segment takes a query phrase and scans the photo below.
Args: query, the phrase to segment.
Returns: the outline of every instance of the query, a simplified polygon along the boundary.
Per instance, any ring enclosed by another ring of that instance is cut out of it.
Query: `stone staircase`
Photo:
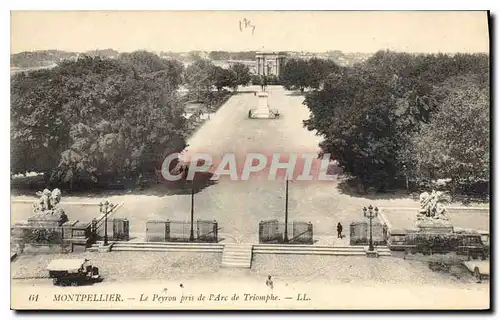
[[[253,246],[253,254],[292,254],[315,255],[326,255],[349,256],[365,256],[368,250],[368,246],[334,246],[298,245],[268,244],[258,244]],[[379,256],[392,256],[389,248],[385,246],[377,246],[375,249]]]
[[[252,259],[252,252],[253,244],[228,244],[230,243],[224,245],[224,249],[223,251],[221,267],[232,268],[250,268]]]
[[[113,241],[112,251],[132,251],[155,252],[207,252],[222,253],[224,248],[224,244],[212,243],[176,243],[154,242],[137,242],[117,241]],[[93,252],[97,252],[99,247],[103,243],[100,241],[87,248],[87,251]]]
[[[288,244],[238,244],[228,243],[224,244],[220,243],[192,243],[138,242],[114,241],[112,247],[111,251],[131,251],[154,252],[203,252],[222,253],[222,267],[231,268],[251,268],[252,254],[288,254],[311,255],[361,256],[367,256],[368,246],[331,246]],[[374,249],[379,257],[391,256],[391,252],[389,248],[385,246],[379,246]],[[85,249],[90,252],[98,252],[103,241],[100,241]]]

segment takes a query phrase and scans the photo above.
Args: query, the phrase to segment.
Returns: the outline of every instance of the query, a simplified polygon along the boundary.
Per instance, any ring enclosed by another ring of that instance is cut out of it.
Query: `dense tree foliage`
[[[230,69],[236,74],[235,85],[240,85],[244,86],[248,85],[251,80],[251,76],[249,68],[243,64],[239,63],[235,63],[237,64],[232,65]]]
[[[302,92],[310,84],[309,69],[307,61],[302,59],[290,59],[286,61],[280,76],[281,82],[286,89],[300,89]]]
[[[184,77],[184,81],[189,89],[190,91],[194,92],[198,100],[202,101],[204,93],[211,91],[213,84],[213,71],[214,65],[208,60],[203,60],[201,59],[196,61],[187,67],[185,71]]]
[[[23,172],[29,170],[48,173],[52,180],[71,183],[87,180],[97,181],[104,176],[136,176],[158,168],[167,153],[184,149],[185,143],[185,121],[183,116],[183,107],[177,96],[175,83],[167,69],[148,68],[151,56],[143,55],[145,61],[134,55],[135,59],[130,62],[134,67],[121,60],[111,60],[98,57],[83,57],[75,61],[64,61],[53,69],[17,74],[11,80],[12,106],[12,172]]]
[[[211,80],[218,91],[221,91],[224,87],[228,87],[235,88],[237,87],[236,81],[237,77],[236,73],[233,70],[229,69],[225,69],[221,67],[215,66],[212,69]]]
[[[186,69],[184,77],[185,82],[189,89],[194,95],[198,101],[203,102],[214,87],[219,91],[225,87],[228,88],[236,89],[240,82],[246,80],[248,76],[245,69],[240,67],[227,69],[213,65],[210,60],[200,59],[189,65]]]
[[[489,124],[490,120],[489,107],[489,93],[487,89],[481,89],[474,84],[454,91],[447,96],[432,117],[432,121],[428,124],[424,125],[420,133],[412,137],[404,153],[404,159],[409,165],[408,169],[412,170],[411,175],[416,177],[420,180],[451,179],[451,186],[455,188],[464,184],[471,184],[489,180],[490,155],[489,144]]]
[[[311,117],[304,122],[307,129],[317,131],[324,139],[321,144],[322,152],[331,154],[347,174],[357,178],[362,186],[372,186],[381,191],[396,185],[406,177],[415,182],[425,179],[447,178],[457,181],[486,180],[489,175],[489,130],[488,126],[489,104],[487,91],[489,75],[488,56],[483,54],[429,55],[418,55],[381,51],[363,63],[331,73],[325,78],[323,88],[309,93],[304,103],[311,109]]]
[[[330,74],[340,72],[340,67],[332,61],[323,59],[313,58],[309,60],[291,58],[287,60],[280,75],[280,80],[284,87],[290,90],[299,89],[303,92],[305,88],[310,88],[319,89],[323,83],[323,82]]]

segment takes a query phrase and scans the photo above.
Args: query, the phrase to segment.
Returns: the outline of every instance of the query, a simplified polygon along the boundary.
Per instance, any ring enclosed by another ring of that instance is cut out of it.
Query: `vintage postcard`
[[[490,310],[490,79],[489,14],[485,11],[11,11],[11,152],[11,308],[17,310],[69,309],[126,310],[242,310],[424,310]]]

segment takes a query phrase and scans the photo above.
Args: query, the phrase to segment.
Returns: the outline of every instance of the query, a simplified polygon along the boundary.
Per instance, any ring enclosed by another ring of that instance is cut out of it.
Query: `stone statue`
[[[61,191],[57,188],[52,191],[46,189],[37,192],[36,195],[40,197],[33,205],[33,212],[36,213],[48,211],[56,209],[61,199]]]
[[[40,197],[33,204],[33,210],[34,216],[29,219],[42,220],[56,220],[62,223],[66,222],[68,219],[63,209],[58,207],[58,205],[60,202],[62,194],[60,190],[56,188],[52,192],[48,189],[44,189],[43,191],[39,191],[35,194]]]
[[[433,190],[431,194],[424,192],[420,195],[420,204],[421,208],[419,211],[417,218],[419,220],[430,219],[434,219],[449,220],[446,207],[443,204],[443,202],[447,202],[448,200],[446,196],[443,192]]]

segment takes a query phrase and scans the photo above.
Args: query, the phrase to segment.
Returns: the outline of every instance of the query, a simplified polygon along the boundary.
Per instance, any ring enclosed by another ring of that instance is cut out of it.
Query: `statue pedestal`
[[[255,109],[251,110],[251,118],[266,119],[273,118],[275,117],[271,114],[271,110],[269,109],[268,100],[268,94],[264,92],[261,92],[257,94],[258,98],[258,107]]]
[[[436,219],[425,219],[417,222],[416,227],[418,228],[419,232],[434,233],[452,233],[454,232],[453,227],[450,222],[446,220]]]
[[[253,111],[251,117],[253,118],[266,119],[271,118],[270,111],[267,107],[266,109],[257,109]]]
[[[67,217],[62,210],[46,210],[35,214],[28,219],[28,225],[35,227],[45,227],[49,228],[54,227],[58,227],[68,221]]]

